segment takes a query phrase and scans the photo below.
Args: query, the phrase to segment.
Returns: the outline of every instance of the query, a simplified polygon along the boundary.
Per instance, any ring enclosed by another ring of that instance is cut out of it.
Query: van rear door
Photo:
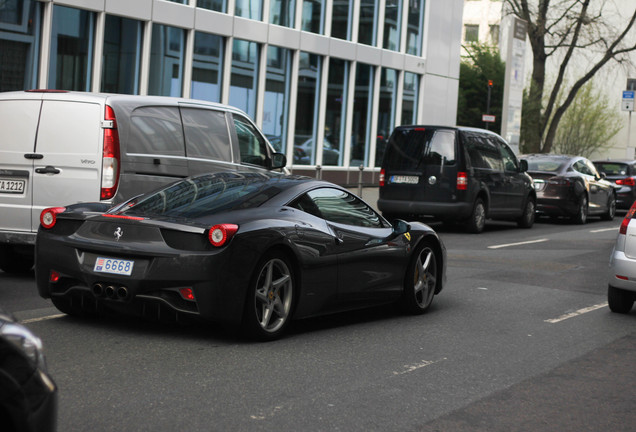
[[[454,130],[449,129],[426,127],[415,127],[413,128],[399,128],[391,136],[383,166],[385,170],[386,185],[381,191],[394,200],[401,200],[425,202],[452,202],[455,195],[457,180],[456,142]]]
[[[33,188],[33,204],[31,218],[31,229],[37,231],[41,209],[52,206],[63,206],[80,202],[99,201],[100,197],[102,154],[102,133],[101,122],[104,110],[102,105],[95,102],[55,100],[43,100],[35,150],[38,159],[34,159]]]
[[[0,231],[19,232],[31,233],[31,209],[33,186],[34,148],[41,103],[39,99],[28,100],[4,100],[0,102],[0,117],[3,125],[0,129],[0,213]]]

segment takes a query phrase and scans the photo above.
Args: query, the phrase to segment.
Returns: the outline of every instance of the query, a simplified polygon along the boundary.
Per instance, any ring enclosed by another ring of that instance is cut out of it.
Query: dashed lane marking
[[[580,309],[574,312],[569,313],[553,319],[544,320],[544,322],[551,323],[557,323],[574,317],[579,316],[592,311],[606,307],[609,303],[605,302],[604,303]]]
[[[514,246],[524,245],[531,244],[539,243],[548,241],[549,239],[544,238],[544,239],[533,240],[521,242],[512,243],[488,246],[488,249],[496,249]]]
[[[36,322],[44,321],[54,319],[60,318],[66,316],[66,314],[55,314],[57,315],[53,315],[37,318],[29,319],[20,321],[21,324],[28,324]]]

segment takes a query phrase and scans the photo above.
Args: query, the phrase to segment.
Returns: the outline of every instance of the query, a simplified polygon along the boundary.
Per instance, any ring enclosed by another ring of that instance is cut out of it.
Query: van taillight
[[[106,105],[104,119],[105,121],[104,130],[102,168],[101,193],[99,197],[103,200],[110,199],[115,195],[118,185],[120,170],[120,146],[116,120],[112,107]]]
[[[381,187],[385,186],[385,170],[383,169],[381,169],[379,176],[379,186]]]
[[[465,172],[458,172],[457,175],[457,190],[467,190],[468,184],[468,180],[467,173]]]

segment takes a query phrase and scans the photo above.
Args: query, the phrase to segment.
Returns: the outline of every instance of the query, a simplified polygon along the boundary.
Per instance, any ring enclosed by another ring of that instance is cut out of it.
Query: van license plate
[[[19,180],[1,179],[0,177],[0,193],[13,193],[20,194],[24,192],[26,183],[25,180]]]
[[[417,176],[405,176],[395,175],[390,177],[390,183],[411,184],[418,184],[419,182],[419,177]]]
[[[107,273],[130,276],[133,269],[134,261],[101,257],[97,257],[94,269],[95,272],[100,272]]]

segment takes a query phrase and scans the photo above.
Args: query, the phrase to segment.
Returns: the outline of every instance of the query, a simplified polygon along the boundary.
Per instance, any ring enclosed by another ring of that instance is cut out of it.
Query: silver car
[[[629,313],[636,298],[636,202],[634,202],[624,219],[620,227],[615,246],[610,258],[610,269],[608,287],[608,301],[611,311],[624,314]]]

